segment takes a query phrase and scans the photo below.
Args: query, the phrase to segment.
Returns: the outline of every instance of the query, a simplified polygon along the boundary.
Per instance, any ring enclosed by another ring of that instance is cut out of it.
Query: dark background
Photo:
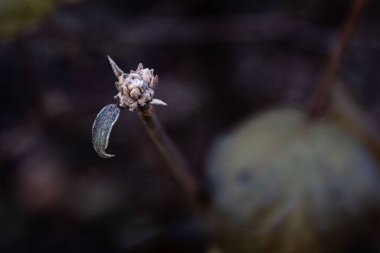
[[[140,61],[160,76],[160,83],[156,90],[156,97],[168,103],[168,107],[157,107],[157,113],[164,127],[190,161],[200,178],[204,178],[205,161],[213,139],[249,115],[274,106],[291,105],[303,109],[310,103],[327,57],[350,7],[351,1],[311,0],[227,1],[179,1],[65,0],[59,1],[37,0],[21,1],[5,0],[0,5],[0,79],[1,84],[0,147],[0,252],[203,252],[207,248],[209,237],[205,225],[191,215],[180,194],[165,173],[166,164],[156,150],[135,114],[123,111],[112,133],[109,152],[117,155],[112,159],[101,159],[94,151],[91,142],[91,127],[96,114],[105,105],[113,102],[115,78],[106,58],[107,53],[126,71],[135,69]],[[376,125],[380,128],[380,1],[371,1],[351,41],[338,75]]]

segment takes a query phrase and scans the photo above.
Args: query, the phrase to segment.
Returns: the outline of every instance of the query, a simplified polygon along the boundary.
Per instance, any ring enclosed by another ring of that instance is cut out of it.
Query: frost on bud
[[[105,153],[105,151],[108,145],[110,133],[114,124],[117,120],[119,116],[120,112],[120,108],[115,104],[111,104],[106,106],[100,111],[95,120],[92,129],[92,140],[95,151],[103,158],[109,158],[114,157],[114,155]]]
[[[153,74],[154,70],[152,69],[144,68],[142,64],[140,63],[135,71],[131,70],[129,74],[123,72],[108,55],[108,58],[116,77],[118,78],[118,82],[116,82],[116,86],[118,93],[115,97],[118,101],[119,107],[128,109],[132,111],[136,110],[138,107],[142,108],[150,104],[161,105],[167,105],[163,101],[154,99],[154,88],[158,82],[158,76]]]

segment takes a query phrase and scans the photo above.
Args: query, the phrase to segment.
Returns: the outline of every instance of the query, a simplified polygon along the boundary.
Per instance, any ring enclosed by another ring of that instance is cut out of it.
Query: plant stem
[[[359,22],[369,1],[367,0],[354,0],[352,4],[351,12],[345,22],[340,34],[340,38],[337,44],[332,49],[329,57],[326,64],[321,78],[317,86],[317,90],[315,95],[309,108],[308,114],[310,118],[317,118],[325,114],[329,107],[330,99],[330,95],[334,87],[335,81],[335,77],[345,52],[347,51],[348,43],[352,37],[353,33]]]
[[[175,180],[177,184],[181,189],[189,202],[193,205],[197,205],[198,198],[200,193],[199,186],[195,178],[190,172],[189,167],[186,162],[182,155],[164,131],[160,123],[155,114],[152,106],[145,106],[147,107],[137,109],[137,113],[145,128],[161,153],[168,163],[169,164],[170,172],[172,176]]]

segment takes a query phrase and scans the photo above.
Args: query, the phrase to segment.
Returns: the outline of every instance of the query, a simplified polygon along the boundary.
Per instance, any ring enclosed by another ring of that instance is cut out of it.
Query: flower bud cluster
[[[154,88],[158,82],[158,76],[153,74],[153,69],[143,68],[143,65],[140,63],[135,71],[131,70],[129,74],[122,72],[111,58],[109,58],[111,65],[118,80],[115,84],[118,91],[118,94],[114,97],[118,102],[118,106],[122,108],[126,108],[131,111],[135,111],[139,107],[144,107],[150,104],[163,105],[167,105],[163,101],[153,98],[154,92]]]

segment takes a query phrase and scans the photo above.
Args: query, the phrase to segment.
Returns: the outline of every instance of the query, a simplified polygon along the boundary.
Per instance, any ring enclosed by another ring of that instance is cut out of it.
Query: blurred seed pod
[[[371,235],[375,234],[375,220],[380,201],[380,177],[374,159],[362,144],[329,119],[322,119],[310,122],[303,113],[290,109],[281,109],[267,112],[246,122],[218,140],[213,147],[209,160],[207,175],[210,182],[213,214],[212,218],[216,244],[221,252],[262,252],[291,253],[306,252],[310,253],[331,252],[369,252],[375,242],[371,243]]]
[[[4,40],[11,39],[21,33],[25,32],[29,30],[34,26],[47,14],[54,9],[57,4],[57,0],[2,0],[0,3],[0,40]]]

